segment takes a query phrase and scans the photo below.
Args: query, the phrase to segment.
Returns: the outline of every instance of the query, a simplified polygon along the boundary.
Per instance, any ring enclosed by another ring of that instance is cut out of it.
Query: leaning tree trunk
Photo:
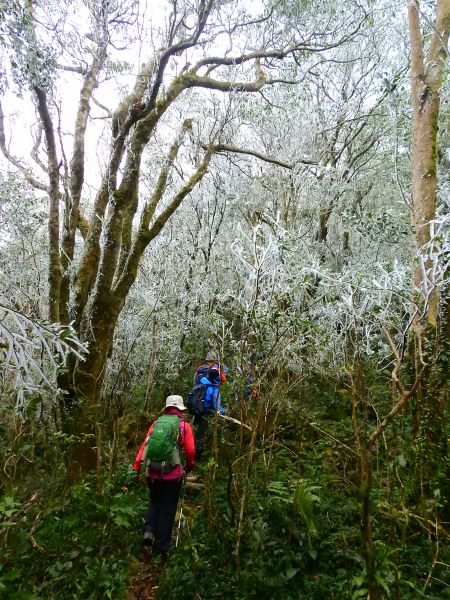
[[[89,352],[84,361],[78,361],[73,367],[70,380],[66,380],[66,400],[67,430],[74,435],[79,442],[76,451],[78,458],[74,460],[73,452],[69,454],[69,469],[82,473],[98,465],[100,457],[96,438],[98,402],[116,326],[130,289],[136,279],[141,258],[147,246],[160,232],[167,221],[186,197],[203,178],[207,172],[210,161],[215,151],[214,147],[209,147],[196,171],[175,196],[165,210],[149,226],[158,202],[165,190],[170,168],[177,154],[184,136],[191,126],[190,121],[185,121],[180,134],[170,150],[166,164],[161,171],[154,194],[144,209],[137,234],[124,259],[123,254],[123,237],[131,237],[132,222],[128,222],[128,232],[123,225],[123,203],[131,197],[137,196],[137,187],[139,165],[132,163],[132,167],[116,195],[113,207],[108,217],[105,238],[105,247],[99,260],[97,282],[88,300],[79,326],[82,340],[89,343]]]
[[[436,218],[437,192],[437,161],[438,123],[440,104],[440,93],[443,81],[450,25],[450,0],[438,0],[436,8],[436,18],[427,54],[424,50],[425,39],[421,31],[419,0],[408,0],[408,18],[411,47],[411,90],[413,114],[412,191],[412,225],[415,250],[413,270],[414,297],[419,308],[414,323],[416,373],[425,364],[433,365],[422,380],[418,394],[417,409],[425,449],[421,454],[421,483],[430,483],[437,471],[445,444],[445,432],[443,418],[445,406],[445,391],[449,362],[448,353],[442,351],[445,344],[445,328],[440,327],[439,317],[440,300],[438,290],[439,283],[436,266],[441,259],[433,245],[433,222]]]
[[[84,337],[89,343],[89,352],[86,356],[84,361],[71,366],[73,370],[69,386],[67,379],[65,383],[68,388],[65,400],[64,421],[65,432],[75,437],[71,449],[67,454],[67,467],[70,480],[75,480],[84,473],[100,466],[101,462],[101,455],[98,437],[98,404],[109,352],[112,346],[114,331],[122,306],[109,300],[98,304],[92,312],[92,317],[87,326]]]

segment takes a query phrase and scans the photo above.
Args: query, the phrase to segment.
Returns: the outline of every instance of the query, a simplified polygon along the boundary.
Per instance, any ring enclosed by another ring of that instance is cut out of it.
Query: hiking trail
[[[136,558],[132,569],[134,572],[131,578],[128,590],[125,595],[125,600],[152,600],[156,598],[160,579],[166,568],[166,562],[154,557],[151,550],[143,547]],[[180,532],[180,538],[183,538],[183,530],[188,527],[203,504],[199,499],[193,498],[205,486],[199,480],[198,475],[187,477],[186,496],[183,505],[183,521]],[[179,502],[172,537],[172,548],[171,552],[175,552],[175,544],[180,516],[181,505]]]

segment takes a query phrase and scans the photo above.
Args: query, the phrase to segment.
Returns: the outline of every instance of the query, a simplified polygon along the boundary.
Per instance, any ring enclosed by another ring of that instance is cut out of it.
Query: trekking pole
[[[183,476],[182,487],[182,491],[180,508],[180,512],[177,530],[176,542],[175,543],[175,548],[177,548],[181,527],[181,523],[183,515],[183,510],[185,495],[187,476],[186,472]]]
[[[248,425],[238,420],[227,415],[223,415],[217,412],[218,416],[223,419],[234,423],[239,425],[249,430],[249,431],[253,431],[251,427]]]

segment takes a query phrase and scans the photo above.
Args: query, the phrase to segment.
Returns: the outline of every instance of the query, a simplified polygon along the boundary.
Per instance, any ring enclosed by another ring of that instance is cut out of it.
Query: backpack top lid
[[[206,376],[210,382],[214,385],[219,385],[220,383],[220,377],[219,370],[215,368],[211,368]]]
[[[220,375],[219,370],[217,366],[211,367],[208,365],[202,365],[196,369],[196,383],[200,383],[202,378],[206,377],[212,385],[220,385]]]

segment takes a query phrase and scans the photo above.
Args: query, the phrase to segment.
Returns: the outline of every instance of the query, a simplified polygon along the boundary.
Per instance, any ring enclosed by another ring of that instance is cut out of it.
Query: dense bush
[[[113,481],[104,483],[99,490],[95,478],[87,478],[81,483],[68,490],[46,487],[41,490],[40,497],[30,505],[19,495],[23,490],[9,490],[0,501],[0,517],[2,521],[2,563],[0,569],[0,597],[6,600],[25,600],[51,598],[67,599],[72,598],[121,598],[127,584],[130,567],[138,549],[141,516],[146,499],[144,486],[136,487],[131,482],[129,468],[124,466],[116,472]]]

